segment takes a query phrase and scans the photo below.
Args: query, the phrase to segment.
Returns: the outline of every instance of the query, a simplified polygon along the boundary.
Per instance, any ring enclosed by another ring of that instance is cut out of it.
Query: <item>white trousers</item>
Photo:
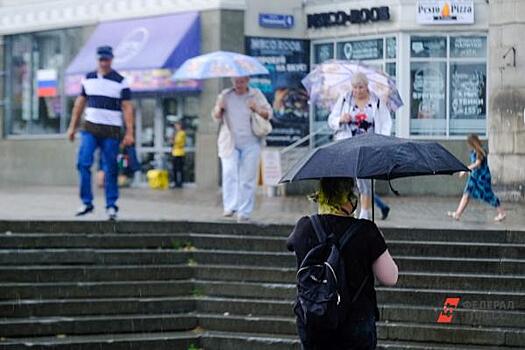
[[[222,172],[222,186],[223,206],[225,211],[236,211],[239,216],[249,217],[254,208],[255,202],[256,185],[261,149],[261,145],[257,143],[240,148],[235,148],[230,156],[221,158]]]

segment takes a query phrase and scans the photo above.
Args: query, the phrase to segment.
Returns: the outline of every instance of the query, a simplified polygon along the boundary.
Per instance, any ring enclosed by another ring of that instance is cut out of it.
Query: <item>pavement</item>
[[[446,216],[447,211],[456,209],[459,199],[459,197],[383,197],[391,207],[390,215],[386,221],[376,219],[376,223],[381,227],[404,227],[481,230],[525,230],[525,203],[514,203],[506,202],[502,204],[507,212],[507,218],[501,223],[494,222],[495,210],[484,203],[472,201],[459,223]],[[222,217],[221,195],[219,190],[204,190],[193,188],[162,190],[154,190],[147,188],[123,188],[118,204],[120,208],[119,220],[173,221],[182,220],[214,222],[226,222],[235,220]],[[79,220],[73,215],[80,204],[77,187],[20,187],[18,188],[0,188],[0,220]],[[268,197],[262,194],[258,194],[252,219],[259,223],[293,224],[302,216],[315,212],[316,206],[307,200],[306,196]],[[81,220],[105,220],[103,191],[98,189],[95,194],[95,213],[87,216]]]

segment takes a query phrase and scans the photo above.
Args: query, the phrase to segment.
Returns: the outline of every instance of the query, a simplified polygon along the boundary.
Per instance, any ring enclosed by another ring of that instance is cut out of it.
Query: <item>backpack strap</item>
[[[364,279],[359,288],[352,299],[351,303],[353,303],[357,298],[360,294],[366,283],[370,275],[371,274],[367,274]]]
[[[313,214],[315,215],[310,215],[310,219],[315,232],[318,239],[319,243],[323,243],[327,240],[327,235],[321,223],[318,214]]]

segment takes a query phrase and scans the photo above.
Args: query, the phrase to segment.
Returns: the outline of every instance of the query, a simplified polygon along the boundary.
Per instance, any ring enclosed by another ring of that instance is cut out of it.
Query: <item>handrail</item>
[[[286,147],[281,150],[280,151],[281,155],[282,155],[296,148],[300,145],[306,141],[319,134],[330,130],[327,126],[323,126],[323,127],[314,132],[307,135],[298,140]]]

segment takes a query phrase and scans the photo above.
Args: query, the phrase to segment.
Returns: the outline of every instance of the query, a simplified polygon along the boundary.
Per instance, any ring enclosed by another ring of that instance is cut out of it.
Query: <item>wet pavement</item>
[[[386,221],[376,220],[379,226],[386,227],[452,228],[473,229],[502,229],[525,230],[525,203],[502,203],[507,212],[507,219],[501,223],[494,223],[495,210],[483,203],[472,202],[459,223],[447,217],[446,212],[456,208],[459,197],[397,197],[389,196],[383,198],[391,207],[390,215]],[[233,221],[222,217],[221,197],[219,190],[206,191],[193,188],[162,190],[153,190],[146,188],[126,188],[121,190],[119,220],[160,220]],[[0,188],[0,220],[79,220],[73,215],[80,204],[77,194],[77,189],[73,187],[23,187],[19,188]],[[268,197],[259,193],[253,218],[255,222],[293,224],[301,216],[314,212],[316,207],[303,196],[277,197]],[[95,203],[95,213],[81,220],[105,220],[103,191],[97,189]]]

